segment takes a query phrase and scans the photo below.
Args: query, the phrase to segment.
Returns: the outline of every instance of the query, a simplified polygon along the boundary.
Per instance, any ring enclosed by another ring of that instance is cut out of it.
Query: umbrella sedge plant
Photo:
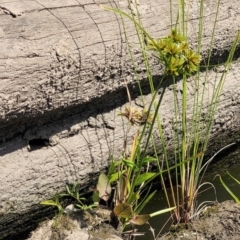
[[[204,156],[207,149],[214,118],[222,91],[227,73],[232,62],[234,53],[238,43],[240,35],[238,31],[235,37],[227,59],[222,65],[224,70],[213,79],[209,79],[208,75],[213,68],[219,67],[211,65],[211,60],[214,43],[215,30],[218,18],[220,0],[216,2],[217,7],[212,25],[212,33],[207,56],[203,60],[201,56],[202,49],[204,9],[204,1],[200,0],[199,7],[197,45],[196,49],[192,49],[188,41],[189,9],[191,1],[178,0],[178,17],[173,16],[173,5],[171,0],[169,4],[171,16],[169,16],[171,29],[169,29],[169,35],[158,39],[153,38],[143,26],[141,21],[137,3],[135,1],[135,10],[130,9],[130,14],[119,9],[115,9],[105,6],[100,6],[106,10],[111,11],[121,17],[122,24],[130,56],[132,60],[140,93],[144,102],[144,97],[142,93],[140,78],[137,72],[132,46],[128,39],[128,35],[124,22],[126,18],[131,20],[135,27],[146,70],[148,80],[152,96],[152,100],[147,112],[147,118],[151,112],[154,112],[150,126],[146,123],[139,134],[138,141],[139,150],[135,152],[133,158],[140,156],[143,158],[147,156],[150,146],[153,150],[153,155],[156,160],[162,185],[169,207],[176,206],[171,212],[171,216],[174,224],[181,223],[187,223],[200,211],[197,205],[197,196],[202,185],[207,185],[202,180],[203,175],[210,161],[204,162]],[[163,82],[170,79],[172,87],[174,116],[172,123],[172,147],[170,150],[163,126],[163,118],[159,110],[166,91],[166,86]],[[157,87],[154,86],[149,57],[156,57],[164,68],[164,73]],[[189,81],[194,89],[194,97],[188,98],[191,94],[188,89]],[[165,183],[166,177],[170,187],[170,195],[166,187]],[[205,98],[210,99],[206,104]],[[209,85],[214,86],[209,90]],[[172,21],[177,18],[176,22]]]

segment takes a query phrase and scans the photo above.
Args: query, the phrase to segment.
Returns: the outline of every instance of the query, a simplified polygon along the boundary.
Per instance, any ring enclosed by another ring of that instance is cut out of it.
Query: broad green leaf
[[[126,170],[122,170],[124,171],[117,172],[111,175],[109,181],[111,183],[117,181],[119,178],[120,176],[121,178],[122,174],[126,172]]]
[[[132,207],[131,205],[126,203],[121,203],[123,204],[120,204],[116,206],[115,205],[114,211],[113,209],[115,215],[119,217],[125,218],[129,218],[132,214],[132,212],[133,214]]]
[[[150,179],[156,176],[158,174],[156,173],[145,173],[138,175],[135,181],[135,185],[137,186],[143,184],[141,183],[145,182]]]
[[[150,217],[153,217],[164,213],[169,212],[175,209],[177,207],[172,207],[170,208],[164,209],[150,214]]]
[[[142,225],[149,221],[150,215],[148,214],[143,214],[141,215],[136,215],[128,222],[132,222],[130,223],[137,225]]]
[[[111,186],[108,178],[106,174],[102,173],[99,176],[97,187],[97,189],[99,192],[99,197],[105,201],[108,201],[109,198],[111,193]]]

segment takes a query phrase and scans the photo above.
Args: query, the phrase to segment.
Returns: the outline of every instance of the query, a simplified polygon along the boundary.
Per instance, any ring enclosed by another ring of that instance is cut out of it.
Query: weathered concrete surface
[[[70,113],[68,107],[83,104],[108,93],[114,92],[127,82],[134,82],[134,73],[131,62],[126,52],[126,46],[120,18],[113,13],[102,10],[94,1],[84,0],[80,1],[72,0],[51,1],[45,0],[23,2],[19,0],[13,2],[5,0],[1,2],[0,23],[0,44],[1,48],[0,71],[1,86],[0,91],[0,108],[1,136],[2,140],[10,138],[17,132],[25,132],[25,124],[34,122],[33,117],[44,119],[43,114],[50,113],[54,110],[62,108],[61,114]],[[221,4],[216,32],[215,55],[219,58],[230,45],[239,27],[239,11],[238,0],[230,1],[224,0]],[[139,6],[144,25],[153,36],[158,37],[169,34],[170,20],[169,5],[163,1],[159,0],[147,4],[143,2]],[[216,4],[211,1],[205,1],[205,15],[203,31],[203,53],[208,48],[212,30]],[[198,1],[196,0],[190,5],[190,18],[189,35],[195,44],[198,30]],[[139,59],[136,63],[140,78],[145,76],[144,72],[145,68],[140,57],[139,45],[135,44],[134,48],[135,56]],[[96,2],[115,7],[119,4],[122,9],[127,9],[127,0],[119,1],[100,1]],[[126,21],[126,29],[129,34],[130,41],[137,41],[133,24]],[[160,69],[155,61],[153,65],[153,74],[159,75]],[[176,16],[177,5],[173,5],[173,15]],[[27,116],[31,119],[26,121]],[[7,127],[8,131],[4,131]]]
[[[110,153],[117,157],[121,154],[126,127],[125,123],[117,114],[128,100],[124,86],[128,82],[132,94],[133,104],[139,104],[137,86],[132,67],[119,17],[103,10],[93,1],[43,1],[0,1],[0,29],[0,131],[1,142],[0,149],[0,194],[0,223],[0,237],[10,239],[11,233],[7,229],[23,225],[27,229],[29,225],[23,216],[42,200],[48,198],[58,191],[62,190],[66,182],[78,181],[83,187],[93,182],[97,172],[107,166]],[[220,133],[233,134],[238,138],[239,122],[240,87],[238,83],[239,75],[239,63],[234,63],[228,76],[213,129],[215,139],[220,139]],[[238,1],[230,1],[222,0],[216,32],[215,49],[213,53],[216,61],[223,62],[236,33],[240,26],[240,9]],[[148,3],[140,2],[139,6],[144,25],[154,37],[168,35],[170,26],[168,1],[156,0]],[[145,77],[145,70],[132,24],[126,21],[126,28],[131,41],[139,75],[145,89],[146,99],[150,99]],[[209,45],[216,3],[212,1],[205,1],[205,7],[203,47],[203,55],[206,54]],[[166,134],[170,136],[172,119],[172,94],[170,83],[163,101],[161,112],[165,117]],[[191,41],[195,46],[198,18],[198,1],[193,1],[190,10],[190,21],[189,34]],[[35,145],[28,149],[28,140],[41,139],[49,140],[50,146]],[[101,1],[102,4],[127,8],[126,0],[121,1]],[[157,79],[162,72],[154,58],[152,62],[153,73]],[[194,90],[190,80],[189,87],[191,96]],[[214,72],[208,78],[213,81],[216,73]],[[134,128],[129,134],[131,140]],[[172,11],[176,12],[176,5]]]

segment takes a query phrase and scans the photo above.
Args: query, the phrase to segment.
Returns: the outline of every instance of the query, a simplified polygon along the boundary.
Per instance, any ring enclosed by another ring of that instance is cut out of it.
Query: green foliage
[[[113,12],[121,16],[122,24],[132,60],[133,66],[136,66],[131,47],[126,31],[123,17],[130,19],[134,24],[141,48],[147,75],[152,95],[152,100],[146,114],[147,117],[154,108],[154,113],[151,117],[151,121],[145,121],[142,129],[138,131],[139,136],[137,144],[133,142],[132,151],[129,159],[125,154],[118,167],[119,179],[115,174],[114,178],[118,182],[116,190],[116,203],[134,205],[137,198],[141,192],[135,191],[136,187],[144,185],[152,179],[151,175],[140,172],[147,158],[146,167],[153,161],[158,164],[159,174],[169,207],[173,205],[177,207],[172,212],[172,218],[174,223],[182,222],[186,223],[194,216],[194,212],[196,205],[196,198],[201,185],[202,178],[201,174],[209,164],[203,164],[204,154],[207,148],[212,125],[219,100],[223,87],[227,72],[232,61],[234,52],[238,43],[240,34],[238,33],[230,51],[229,56],[224,65],[225,70],[220,77],[216,76],[215,81],[212,82],[213,88],[212,92],[207,92],[209,82],[208,75],[212,53],[216,23],[217,23],[220,0],[217,1],[217,6],[215,16],[213,19],[213,26],[207,59],[202,60],[200,55],[202,43],[204,5],[204,1],[201,0],[199,5],[198,42],[197,51],[189,47],[187,32],[188,19],[189,19],[187,7],[190,2],[178,1],[178,12],[177,21],[174,28],[172,28],[169,35],[155,40],[142,25],[136,3],[137,14],[135,15],[131,10],[131,14],[126,13],[118,9],[114,9],[104,6],[103,8]],[[173,146],[174,164],[170,166],[169,162],[171,154],[169,154],[162,117],[159,111],[166,88],[164,85],[158,98],[159,89],[166,76],[172,77],[174,114],[173,121]],[[155,89],[153,81],[148,52],[155,56],[164,67],[164,75]],[[130,106],[125,108],[119,115],[126,117],[131,125],[139,125],[139,111],[132,107],[130,102]],[[189,95],[187,86],[189,76],[192,84],[194,94],[193,99],[193,107],[187,98]],[[154,152],[154,156],[151,161],[148,161],[147,150],[150,144],[153,148]],[[162,173],[166,173],[171,189],[171,195],[167,190],[165,184],[166,177]],[[205,62],[203,78],[200,78],[200,62]],[[135,68],[136,77],[141,94],[142,92],[141,85],[137,71]],[[182,77],[182,87],[177,84],[176,75]],[[153,125],[157,126],[158,138],[153,133]],[[207,109],[204,102],[205,98],[210,99]],[[171,20],[171,26],[174,25],[173,20],[175,16],[170,16]],[[203,113],[203,109],[206,109],[205,119],[202,119]],[[172,8],[172,1],[170,1],[170,8]],[[174,184],[181,187],[174,188]],[[159,152],[163,153],[160,159]],[[192,116],[188,121],[187,116]],[[126,147],[124,147],[124,154],[126,151]],[[179,87],[182,94],[179,94]],[[137,208],[133,207],[133,212]],[[172,177],[174,172],[175,179]],[[143,138],[147,135],[147,139]],[[138,210],[142,208],[138,206]]]
[[[147,173],[143,173],[137,176],[135,180],[135,186],[139,186],[143,183],[148,181],[151,180],[156,177],[157,174],[152,172],[145,172]]]
[[[126,203],[122,203],[120,204],[115,206],[114,210],[114,214],[119,217],[121,218],[128,219],[129,221],[129,223],[137,225],[142,225],[148,222],[149,218],[150,218],[150,214],[134,215],[131,205]]]
[[[71,189],[67,184],[66,187],[66,193],[59,194],[60,197],[72,197],[77,203],[74,205],[78,208],[84,210],[91,209],[97,206],[97,204],[93,204],[87,205],[83,203],[86,201],[86,198],[80,196],[79,190],[78,188],[78,184],[76,181],[71,187]]]
[[[157,173],[149,172],[145,169],[143,172],[143,167],[156,159],[147,156],[142,159],[139,151],[138,132],[134,138],[131,150],[130,157],[125,152],[124,155],[125,157],[118,161],[113,161],[109,167],[108,176],[102,172],[99,176],[96,190],[99,194],[98,195],[101,199],[107,202],[110,198],[111,194],[111,184],[115,185],[114,190],[114,196],[112,200],[112,205],[114,206],[113,213],[123,221],[121,222],[125,225],[130,223],[132,224],[141,225],[147,222],[150,217],[155,215],[148,214],[140,215],[138,214],[150,200],[154,196],[155,192],[151,193],[145,198],[141,199],[141,192],[146,185],[148,183],[154,179],[158,175]],[[166,209],[165,212],[173,210],[172,209]],[[160,215],[162,212],[159,212]]]
[[[98,206],[98,201],[100,199],[96,197],[99,197],[95,195],[95,199],[96,203],[88,205],[84,204],[85,198],[80,196],[79,190],[78,187],[78,183],[75,182],[71,187],[67,185],[66,186],[66,193],[57,194],[54,196],[54,200],[45,200],[40,202],[40,204],[44,205],[53,206],[57,207],[60,214],[64,214],[64,210],[59,201],[60,198],[63,197],[70,197],[74,199],[76,201],[75,206],[80,209],[84,210],[91,209]]]
[[[60,214],[61,214],[65,211],[64,210],[61,205],[59,201],[59,197],[60,196],[56,195],[54,196],[54,200],[45,200],[40,202],[40,204],[49,206],[53,206],[57,207]]]
[[[109,167],[108,174],[100,173],[96,189],[93,193],[93,204],[88,206],[84,203],[86,199],[80,196],[75,182],[72,187],[66,186],[67,193],[60,194],[59,197],[70,196],[77,201],[76,206],[84,210],[97,206],[101,199],[105,201],[107,205],[113,206],[113,212],[124,224],[141,225],[147,223],[151,217],[171,211],[171,217],[174,223],[188,222],[195,215],[196,203],[196,198],[202,182],[202,174],[208,165],[203,163],[204,154],[207,148],[214,117],[227,73],[232,61],[234,53],[240,37],[240,31],[238,32],[224,66],[224,70],[221,76],[214,79],[212,92],[207,92],[209,83],[208,74],[213,46],[215,30],[219,10],[220,0],[217,1],[217,6],[207,59],[202,59],[200,54],[202,43],[204,1],[200,0],[199,15],[198,43],[197,50],[192,49],[188,43],[187,28],[188,11],[184,8],[191,2],[178,1],[178,14],[175,28],[171,28],[169,35],[158,39],[153,38],[143,26],[137,8],[137,14],[128,14],[120,10],[101,6],[104,9],[120,15],[124,32],[138,83],[140,93],[143,94],[135,62],[130,44],[129,44],[123,17],[130,19],[134,24],[141,48],[152,97],[150,105],[141,109],[131,106],[131,99],[129,91],[126,87],[130,104],[118,115],[127,119],[128,123],[123,146],[122,156],[117,162],[113,158]],[[166,76],[172,79],[174,116],[172,121],[173,137],[173,152],[169,153],[168,146],[163,125],[163,119],[159,110],[167,87],[161,85]],[[139,214],[156,192],[148,192],[143,196],[142,192],[155,177],[160,177],[169,208],[149,214]],[[160,64],[164,66],[164,74],[156,88],[154,84],[149,59],[152,55],[158,59]],[[128,137],[129,129],[134,126],[138,128],[134,137],[130,154],[127,150]],[[64,212],[57,197],[54,201],[49,199],[40,203],[57,207],[60,212]],[[187,85],[190,78],[194,92],[193,101],[193,110],[188,99],[189,94]],[[200,80],[200,65],[201,61],[205,63],[205,78]],[[155,162],[158,166],[158,173],[150,172],[148,167]],[[230,190],[219,176],[224,187],[239,204],[240,201]],[[204,119],[202,120],[205,98],[210,99]],[[170,195],[165,185],[166,176],[170,185]],[[147,154],[150,144],[153,149],[153,157]],[[182,77],[181,87],[177,83],[176,76]],[[174,164],[169,165],[170,158],[174,154]],[[174,16],[170,16],[172,25]],[[158,129],[153,133],[154,125]],[[162,86],[161,94],[159,96],[159,90]],[[187,116],[192,116],[188,121]],[[179,186],[174,189],[174,184]],[[169,7],[172,8],[172,0]],[[229,174],[235,181],[239,182]],[[181,92],[179,95],[179,87]]]
[[[40,202],[40,204],[48,206],[54,206],[58,208],[58,213],[55,217],[53,223],[51,227],[54,231],[59,232],[63,231],[64,230],[71,230],[76,227],[72,220],[65,214],[64,210],[59,201],[60,196],[56,194],[54,197],[54,200],[45,200]]]

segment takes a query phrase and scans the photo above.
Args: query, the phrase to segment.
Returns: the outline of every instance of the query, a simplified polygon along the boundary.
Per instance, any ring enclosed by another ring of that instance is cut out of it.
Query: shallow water
[[[216,201],[221,202],[233,199],[230,195],[221,184],[218,177],[214,178],[216,174],[212,175],[208,175],[204,180],[212,183],[215,187],[216,191],[216,196],[213,188],[207,190],[201,193],[198,197],[198,205],[205,201]],[[149,222],[152,228],[155,229],[155,234],[158,234],[162,228],[162,233],[167,232],[171,224],[171,221],[168,221],[170,216],[169,212],[164,214],[154,217],[149,220]],[[153,198],[146,207],[142,213],[152,213],[159,210],[166,208],[167,206],[164,194],[162,191],[158,191]],[[239,185],[227,175],[225,171],[223,173],[219,172],[227,186],[233,191],[236,196],[240,198],[240,185]],[[152,234],[149,230],[150,227],[147,224],[142,226],[137,226],[138,232],[142,232],[146,233],[142,236],[136,237],[136,240],[152,240],[153,238]],[[239,180],[240,180],[240,165],[238,165],[233,168],[228,170],[229,173]],[[168,222],[165,227],[163,228],[166,222]],[[205,186],[208,188],[210,185]]]

